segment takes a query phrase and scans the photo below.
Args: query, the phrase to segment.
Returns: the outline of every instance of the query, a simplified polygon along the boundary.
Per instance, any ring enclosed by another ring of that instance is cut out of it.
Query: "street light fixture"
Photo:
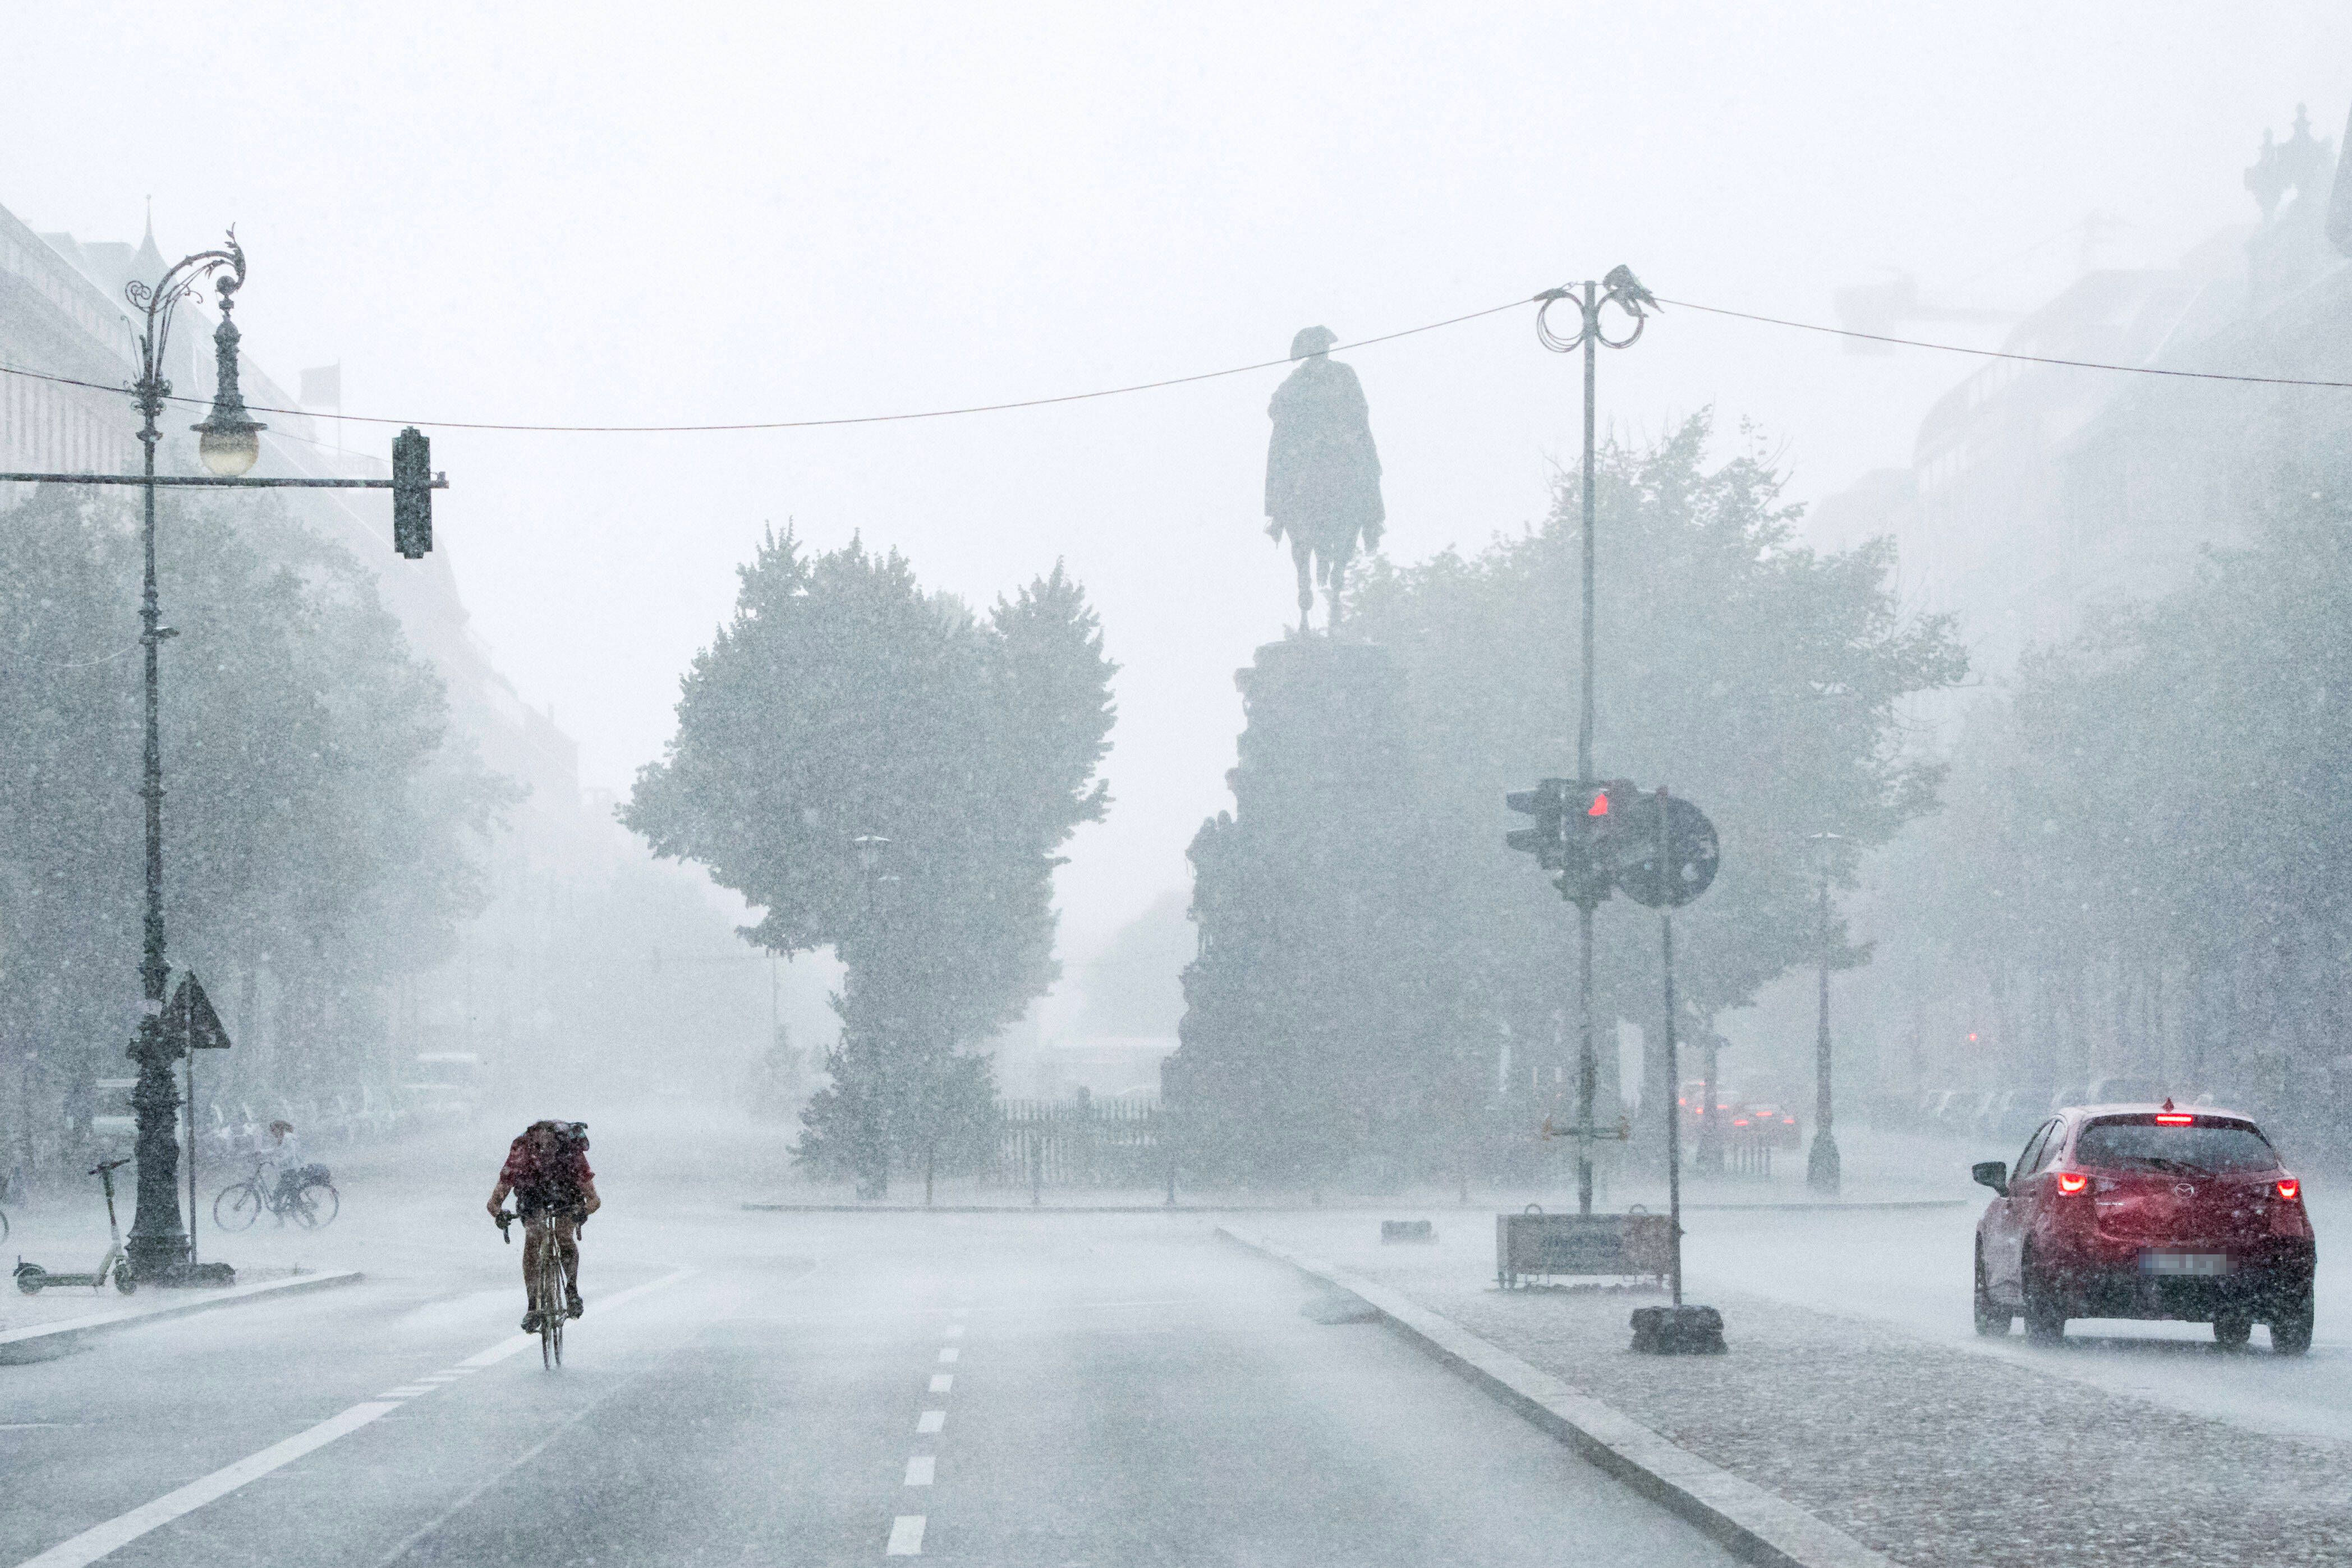
[[[243,278],[241,254],[236,276],[221,279],[216,288],[222,316],[215,335],[217,392],[208,419],[192,427],[199,434],[199,457],[205,466],[212,475],[232,478],[241,476],[252,467],[259,456],[258,433],[268,427],[249,418],[241,395],[238,374],[238,345],[241,336],[232,319],[235,294]]]

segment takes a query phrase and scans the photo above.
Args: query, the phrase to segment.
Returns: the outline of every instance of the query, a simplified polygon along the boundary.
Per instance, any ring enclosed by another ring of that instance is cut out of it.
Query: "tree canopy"
[[[490,827],[511,793],[449,737],[442,685],[413,654],[363,570],[268,504],[244,500],[234,529],[217,499],[169,496],[161,507],[158,560],[167,626],[161,685],[169,957],[220,984],[228,974],[268,968],[282,1007],[305,1015],[293,1058],[278,1063],[281,1084],[361,1074],[360,1049],[375,1032],[373,987],[436,964],[482,896],[468,839]],[[91,1072],[133,1023],[142,908],[140,554],[132,508],[46,488],[0,517],[0,1030],[19,1049],[41,1049],[53,1090]]]
[[[938,1120],[926,1111],[947,1083],[964,1105],[987,1082],[949,1057],[1014,1020],[1055,978],[1052,875],[1062,843],[1108,807],[1107,787],[1096,777],[1115,716],[1098,622],[1080,587],[1057,567],[980,617],[950,596],[924,591],[902,556],[869,552],[861,542],[812,556],[790,534],[768,537],[740,575],[737,611],[684,676],[676,733],[664,759],[643,768],[623,818],[663,855],[692,860],[765,912],[745,936],[778,953],[833,946],[850,966],[844,1047],[830,1064],[835,1082],[813,1103],[803,1156],[828,1168],[935,1144]],[[866,872],[856,840],[887,839]]]
[[[1832,875],[1848,884],[1862,854],[1934,804],[1942,766],[1910,745],[1897,716],[1905,697],[1958,681],[1966,660],[1944,618],[1906,616],[1895,593],[1891,541],[1826,554],[1798,545],[1781,476],[1752,440],[1727,461],[1709,461],[1710,421],[1702,414],[1647,447],[1604,447],[1597,467],[1596,771],[1691,798],[1714,818],[1723,843],[1722,871],[1707,895],[1680,914],[1678,985],[1696,1031],[1820,948],[1813,904],[1815,834],[1835,834]],[[1550,1068],[1574,1049],[1567,941],[1574,916],[1528,858],[1506,849],[1504,792],[1576,772],[1580,485],[1567,477],[1542,528],[1410,566],[1378,560],[1354,592],[1353,631],[1391,648],[1406,666],[1419,828],[1433,894],[1427,950],[1415,955],[1459,1033],[1475,1038],[1470,1071],[1495,1071],[1496,1036],[1515,1040],[1518,1092],[1551,1096]],[[1597,982],[1608,1011],[1656,1031],[1656,925],[1620,901],[1601,910]],[[1840,964],[1863,958],[1838,936]]]

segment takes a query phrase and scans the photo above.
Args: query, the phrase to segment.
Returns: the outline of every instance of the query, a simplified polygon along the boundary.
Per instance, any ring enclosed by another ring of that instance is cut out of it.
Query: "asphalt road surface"
[[[144,1327],[57,1361],[0,1368],[0,1564],[802,1564],[866,1563],[897,1554],[984,1564],[1685,1564],[1730,1561],[1696,1531],[1587,1465],[1373,1324],[1317,1322],[1307,1285],[1215,1238],[1200,1216],[809,1216],[742,1212],[726,1183],[635,1192],[607,1171],[609,1213],[586,1228],[588,1310],[554,1375],[516,1330],[521,1286],[470,1187],[457,1182],[370,1233],[363,1218],[386,1189],[362,1182],[345,1196],[372,1271],[364,1285]]]

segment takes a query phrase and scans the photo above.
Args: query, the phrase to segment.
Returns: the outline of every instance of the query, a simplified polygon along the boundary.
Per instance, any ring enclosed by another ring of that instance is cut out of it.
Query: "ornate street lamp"
[[[446,477],[430,472],[427,441],[412,427],[394,439],[393,479],[247,476],[258,457],[261,423],[250,417],[240,393],[234,298],[247,279],[246,259],[232,227],[223,247],[185,256],[152,286],[137,279],[125,286],[125,297],[145,319],[139,340],[140,375],[128,390],[141,416],[142,474],[0,472],[0,481],[86,485],[139,484],[143,490],[142,627],[143,685],[144,912],[142,928],[141,1019],[129,1053],[140,1070],[132,1093],[138,1173],[134,1218],[126,1250],[132,1273],[140,1280],[163,1283],[227,1282],[226,1269],[191,1270],[189,1232],[182,1226],[177,1188],[179,1095],[170,1066],[186,1046],[165,1023],[168,979],[163,895],[162,768],[159,716],[159,646],[177,632],[161,623],[157,573],[157,490],[161,487],[265,487],[393,489],[395,502],[395,549],[414,559],[430,549],[430,490],[446,487]],[[205,476],[158,475],[159,418],[173,392],[164,371],[175,308],[211,281],[222,317],[214,337],[218,382],[208,418],[194,426]]]
[[[159,718],[159,644],[174,632],[160,624],[156,539],[158,418],[172,390],[163,369],[175,308],[215,276],[222,319],[215,339],[223,377],[220,395],[199,439],[206,466],[220,477],[239,477],[257,456],[257,427],[246,416],[236,377],[236,329],[231,321],[234,296],[246,278],[246,259],[231,228],[226,247],[184,257],[152,287],[136,279],[125,290],[130,302],[144,310],[145,329],[139,340],[142,372],[131,392],[142,417],[143,490],[142,632],[143,653],[143,777],[145,874],[141,1019],[130,1053],[140,1070],[131,1098],[136,1118],[137,1183],[134,1218],[126,1250],[135,1276],[163,1280],[187,1262],[191,1245],[178,1206],[176,1134],[179,1096],[171,1067],[181,1046],[167,1037],[163,1016],[168,979],[163,894],[162,765]]]
[[[1583,350],[1583,428],[1580,637],[1581,658],[1577,767],[1579,789],[1597,784],[1592,758],[1594,723],[1595,394],[1598,346],[1624,349],[1638,341],[1656,300],[1626,266],[1619,265],[1599,281],[1550,289],[1538,296],[1538,337],[1545,348],[1561,353]],[[1577,898],[1579,917],[1578,1194],[1580,1215],[1592,1210],[1594,1119],[1597,1071],[1592,1010],[1593,921],[1598,900],[1589,889]],[[1551,308],[1564,304],[1579,309],[1578,329],[1566,334],[1553,329],[1549,319]],[[1612,336],[1604,323],[1603,309],[1612,306],[1631,324]]]

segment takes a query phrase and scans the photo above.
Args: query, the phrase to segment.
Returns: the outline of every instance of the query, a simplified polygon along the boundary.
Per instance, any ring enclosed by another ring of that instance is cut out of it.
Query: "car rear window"
[[[2086,1126],[2077,1137],[2074,1160],[2086,1166],[2223,1173],[2269,1170],[2278,1166],[2277,1155],[2259,1133],[2244,1124],[2158,1124],[2152,1115],[2100,1121]]]

